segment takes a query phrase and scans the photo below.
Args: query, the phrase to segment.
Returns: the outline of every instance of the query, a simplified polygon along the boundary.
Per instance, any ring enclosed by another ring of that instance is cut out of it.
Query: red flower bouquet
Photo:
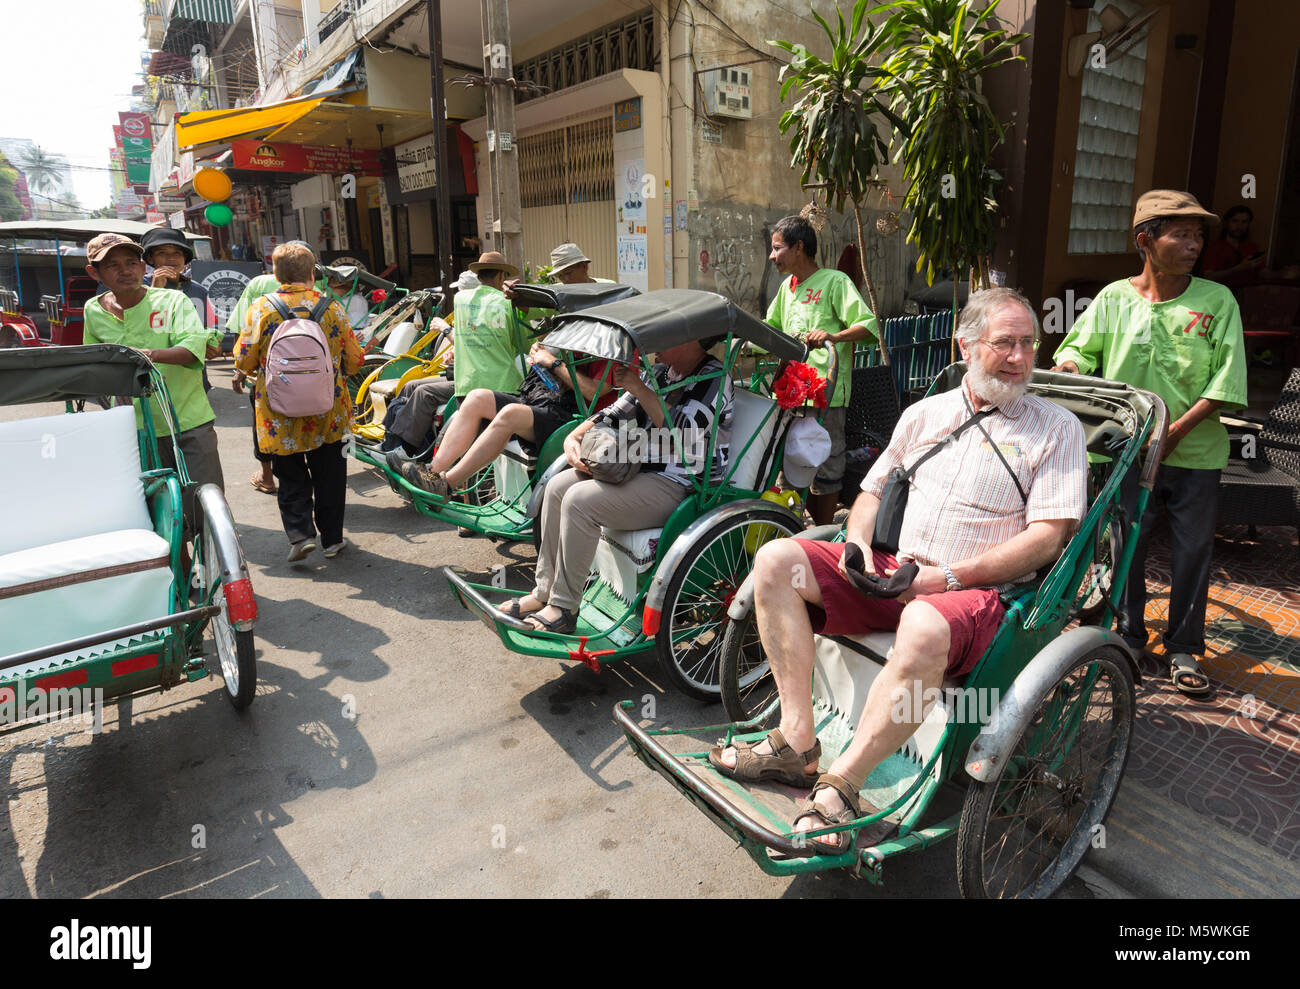
[[[810,365],[800,362],[791,362],[773,385],[773,393],[780,408],[792,409],[810,402],[818,409],[826,408],[827,398],[825,391],[827,382]]]
[[[387,294],[385,290],[381,289],[375,289],[370,294],[370,300],[372,303],[381,303],[387,300]]]

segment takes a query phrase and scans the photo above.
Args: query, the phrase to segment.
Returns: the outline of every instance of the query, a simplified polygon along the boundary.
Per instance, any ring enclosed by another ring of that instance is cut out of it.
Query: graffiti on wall
[[[748,311],[762,316],[783,279],[769,260],[771,233],[777,222],[791,211],[752,206],[702,203],[698,212],[691,214],[688,226],[691,245],[691,287],[720,292]],[[876,210],[862,210],[867,245],[866,260],[874,280],[882,309],[887,313],[900,311],[909,272],[903,234],[885,237],[875,231]],[[845,215],[831,214],[818,237],[818,261],[822,267],[836,267],[845,247],[858,239],[852,212]]]

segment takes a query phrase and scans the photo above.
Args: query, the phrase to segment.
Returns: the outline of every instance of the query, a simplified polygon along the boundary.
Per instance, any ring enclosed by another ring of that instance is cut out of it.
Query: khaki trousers
[[[657,472],[639,473],[620,485],[595,480],[571,468],[557,475],[547,484],[541,514],[543,539],[537,562],[534,595],[539,600],[566,611],[577,611],[599,542],[602,525],[624,530],[648,528],[663,524],[675,509],[690,493],[690,489]]]

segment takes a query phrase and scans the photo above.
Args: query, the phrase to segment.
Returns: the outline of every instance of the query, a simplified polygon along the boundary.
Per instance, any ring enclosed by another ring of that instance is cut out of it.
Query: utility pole
[[[446,121],[441,34],[441,0],[427,0],[427,11],[431,90],[431,110],[435,167],[437,246],[437,257],[443,291],[442,312],[451,312],[453,301],[452,283],[453,275],[452,242],[447,160]]]
[[[515,126],[515,93],[507,0],[482,0],[482,17],[484,48],[484,72],[488,83],[487,90],[488,145],[493,198],[493,245],[505,255],[507,262],[522,270],[524,264],[521,217],[520,183]]]

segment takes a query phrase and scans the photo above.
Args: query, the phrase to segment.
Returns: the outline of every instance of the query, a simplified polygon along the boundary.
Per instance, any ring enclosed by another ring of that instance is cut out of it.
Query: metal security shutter
[[[521,203],[525,261],[533,271],[549,262],[550,252],[557,244],[576,242],[592,261],[591,274],[612,279],[617,278],[617,212],[614,194],[612,117],[606,112],[601,117],[519,139]]]

